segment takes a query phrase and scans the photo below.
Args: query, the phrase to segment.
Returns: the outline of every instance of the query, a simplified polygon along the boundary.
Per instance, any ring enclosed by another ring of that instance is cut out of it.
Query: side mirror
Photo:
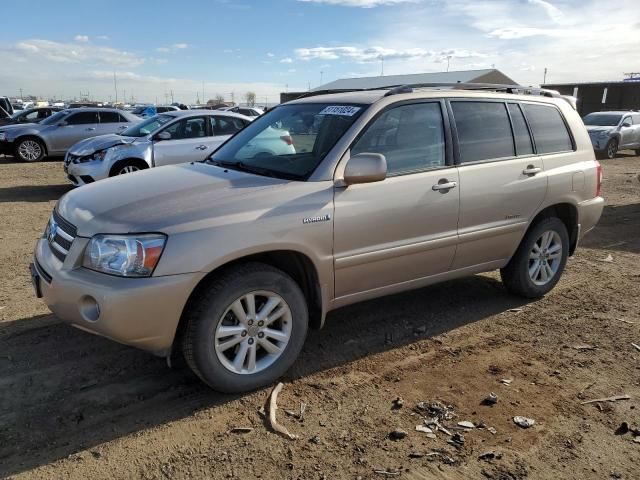
[[[632,125],[630,121],[629,120],[625,120],[622,124],[622,127],[631,127]]]
[[[344,173],[344,183],[347,185],[370,183],[381,181],[385,179],[387,175],[387,163],[384,155],[376,153],[361,153],[351,157],[348,161]]]
[[[171,138],[171,133],[166,131],[162,131],[164,132],[161,132],[155,136],[155,140],[161,141],[164,140],[170,140]]]
[[[65,121],[61,121],[57,123],[57,126],[62,127],[66,126],[68,123]]]

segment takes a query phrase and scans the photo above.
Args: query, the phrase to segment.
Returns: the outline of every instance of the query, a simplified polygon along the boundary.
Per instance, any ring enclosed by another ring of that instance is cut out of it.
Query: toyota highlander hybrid
[[[36,292],[59,318],[77,327],[166,357],[180,350],[195,373],[212,388],[226,392],[240,392],[264,386],[285,373],[300,353],[309,327],[321,327],[328,312],[341,306],[476,273],[499,269],[506,289],[529,299],[543,296],[555,286],[582,236],[596,225],[605,203],[600,194],[602,172],[583,122],[567,101],[539,96],[481,91],[406,88],[312,96],[284,104],[262,115],[218,148],[206,161],[164,167],[97,182],[66,194],[57,203],[43,236],[37,243],[31,270]],[[292,151],[247,156],[247,148],[286,125],[304,125],[291,134]]]

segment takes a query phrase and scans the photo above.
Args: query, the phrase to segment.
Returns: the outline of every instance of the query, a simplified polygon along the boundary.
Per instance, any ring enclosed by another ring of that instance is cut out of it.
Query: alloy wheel
[[[42,149],[39,143],[33,140],[25,140],[19,144],[18,151],[20,156],[23,160],[30,161],[34,161],[38,159],[42,154]]]
[[[130,173],[132,173],[140,170],[140,168],[134,165],[127,165],[120,170],[118,174],[120,175]]]
[[[217,357],[227,370],[237,374],[253,374],[264,370],[273,364],[283,353],[291,337],[292,321],[291,309],[284,299],[276,293],[268,291],[254,291],[237,298],[226,310],[219,321],[215,332],[214,345]]]
[[[558,272],[562,259],[562,241],[559,234],[552,229],[543,233],[534,243],[530,253],[528,266],[529,276],[533,283],[540,286],[545,285],[551,281]]]

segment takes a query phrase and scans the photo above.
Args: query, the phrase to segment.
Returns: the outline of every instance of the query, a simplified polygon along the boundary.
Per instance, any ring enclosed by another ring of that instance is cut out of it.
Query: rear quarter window
[[[521,104],[532,132],[536,148],[538,154],[543,154],[564,152],[573,150],[573,145],[566,125],[558,109],[552,106],[528,104]]]

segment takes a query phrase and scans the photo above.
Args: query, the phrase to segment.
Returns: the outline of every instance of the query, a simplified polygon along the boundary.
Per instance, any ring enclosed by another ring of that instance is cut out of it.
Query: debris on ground
[[[445,405],[442,403],[437,401],[432,403],[420,402],[418,403],[415,408],[417,412],[422,414],[433,419],[437,419],[438,421],[442,421],[451,420],[455,416],[454,409],[453,405]]]
[[[373,469],[374,473],[380,475],[391,477],[393,476],[397,476],[401,475],[399,471],[383,469]]]
[[[284,410],[285,414],[294,418],[295,418],[300,421],[303,421],[307,405],[303,402],[301,402],[299,412],[297,412],[290,410]]]
[[[319,444],[321,443],[321,440],[319,436],[317,435],[315,435],[309,439],[309,441],[310,443]]]
[[[277,404],[277,397],[280,392],[284,386],[283,382],[279,382],[274,388],[271,393],[269,403],[269,417],[268,415],[269,424],[272,430],[291,440],[294,440],[298,438],[298,436],[290,433],[286,428],[278,423],[276,418]]]
[[[502,457],[502,453],[497,452],[493,451],[488,451],[479,455],[478,458],[480,460],[484,460],[501,459]]]
[[[496,404],[498,400],[498,396],[493,392],[490,392],[488,396],[480,403],[483,405],[487,405],[491,406]]]
[[[580,351],[596,350],[597,348],[596,346],[590,345],[574,345],[573,348]]]
[[[497,434],[497,430],[493,427],[487,427],[487,429],[490,433],[494,435]]]
[[[529,428],[536,424],[534,419],[533,419],[521,416],[514,416],[513,419],[514,423],[522,428]]]
[[[234,427],[229,430],[229,433],[249,433],[253,431],[254,429],[251,427]]]
[[[626,422],[622,422],[622,424],[615,430],[614,434],[617,435],[623,435],[627,434],[630,430],[629,428],[629,424]]]
[[[476,427],[474,423],[469,421],[461,421],[457,423],[458,426],[467,429],[472,429],[476,428]]]
[[[417,425],[415,428],[415,430],[421,432],[429,434],[432,434],[433,432],[434,431],[430,428],[426,426],[422,425]]]
[[[512,308],[508,310],[508,312],[517,313],[519,313],[523,311],[523,308]]]
[[[400,397],[398,397],[392,401],[392,410],[397,410],[401,409],[404,405],[404,400]]]
[[[623,394],[625,395],[620,395],[602,398],[593,399],[581,402],[581,406],[582,405],[601,402],[614,402],[624,400],[628,400],[631,398],[629,395]]]
[[[640,345],[637,344],[632,342],[631,344],[636,350],[640,351]]]
[[[463,435],[459,433],[454,433],[451,437],[447,442],[457,447],[461,447],[465,443],[465,439]]]
[[[426,455],[424,453],[420,452],[411,452],[410,454],[409,452],[409,457],[412,458],[422,458]]]
[[[501,379],[500,382],[504,385],[508,386],[514,381],[511,379]]]
[[[389,438],[392,440],[401,440],[405,438],[408,434],[408,432],[402,429],[398,428],[389,433]]]
[[[614,260],[611,254],[604,258],[600,260],[603,262],[605,262],[610,263],[614,261]]]

